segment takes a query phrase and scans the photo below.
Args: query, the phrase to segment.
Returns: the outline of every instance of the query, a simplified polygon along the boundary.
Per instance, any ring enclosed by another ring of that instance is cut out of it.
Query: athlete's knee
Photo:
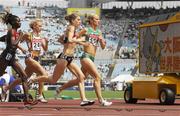
[[[17,84],[17,85],[21,83],[22,83],[22,79],[21,78],[18,78],[12,82]],[[25,81],[25,80],[24,79],[24,81]],[[27,81],[26,80],[26,82],[27,82]]]
[[[24,72],[20,72],[19,75],[19,77],[24,79],[25,80],[29,79],[28,78],[27,74]]]
[[[38,82],[39,87],[40,86],[43,86],[44,84],[44,82]]]
[[[79,78],[77,78],[73,81],[77,84],[80,82]]]
[[[100,76],[96,76],[95,78],[94,76],[94,81],[96,82],[100,82],[101,80]]]
[[[44,77],[45,76],[48,76],[48,73],[47,72],[43,72]]]
[[[27,78],[25,77],[21,77],[21,81],[24,82],[28,81],[27,80]]]
[[[50,84],[56,84],[56,81],[50,81]]]
[[[22,82],[26,82],[28,78],[26,75],[21,75],[19,76]]]
[[[49,79],[49,83],[52,84],[56,84],[57,81],[52,79]]]
[[[48,76],[48,73],[45,71],[41,71],[40,75],[44,76]]]
[[[86,76],[82,75],[81,76],[80,75],[78,79],[79,81],[79,82],[83,83],[85,79],[85,77]]]

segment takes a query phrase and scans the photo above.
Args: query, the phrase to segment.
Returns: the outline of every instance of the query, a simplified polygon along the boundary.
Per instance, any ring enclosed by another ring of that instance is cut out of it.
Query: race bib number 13
[[[9,53],[8,52],[5,58],[6,60],[10,61],[12,57],[13,56]]]

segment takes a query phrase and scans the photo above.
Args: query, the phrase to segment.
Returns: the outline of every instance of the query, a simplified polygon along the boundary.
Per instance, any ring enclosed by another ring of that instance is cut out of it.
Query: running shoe
[[[96,102],[93,100],[88,100],[86,101],[81,101],[80,106],[83,106],[92,105]]]
[[[111,106],[112,104],[112,102],[109,102],[105,100],[104,100],[99,104],[102,106]]]
[[[42,96],[38,96],[37,100],[42,103],[48,103],[48,101],[41,95]]]

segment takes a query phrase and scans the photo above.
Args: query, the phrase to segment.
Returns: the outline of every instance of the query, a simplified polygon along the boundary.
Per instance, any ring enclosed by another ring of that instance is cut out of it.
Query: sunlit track
[[[27,109],[31,110],[42,109],[42,110],[51,109],[59,111],[64,110],[81,110],[90,111],[97,110],[114,111],[125,111],[129,112],[138,111],[157,111],[161,112],[172,111],[180,111],[180,108],[176,106],[179,106],[179,104],[171,105],[160,105],[156,103],[151,103],[154,101],[149,101],[149,103],[145,102],[141,102],[136,104],[127,104],[122,100],[113,100],[114,105],[113,105],[109,107],[103,107],[98,105],[100,104],[96,103],[95,105],[89,106],[83,106],[85,107],[80,106],[77,104],[75,104],[79,102],[79,100],[50,100],[48,104],[44,104],[40,103],[36,105],[32,106],[25,106],[20,102],[6,102],[8,103],[3,102],[0,104],[0,108],[1,110],[6,109],[17,109],[22,110]]]
[[[99,107],[87,106],[83,107],[79,106],[48,106],[50,105],[46,106],[9,106],[11,105],[7,106],[8,105],[4,106],[2,106],[4,105],[0,106],[0,109],[21,109],[19,110],[27,109],[31,110],[36,109],[53,109],[57,110],[66,109],[81,109],[86,111],[95,110],[109,110],[120,111],[124,111],[131,112],[137,110],[153,110],[161,112],[172,111],[180,111],[180,108],[120,108],[104,107]]]
[[[132,116],[142,116],[146,115],[153,116],[161,116],[159,115],[168,116],[172,116],[170,115],[176,116],[180,114],[180,109],[179,104],[180,106],[180,102],[178,99],[174,105],[160,105],[158,101],[156,100],[152,100],[140,101],[136,104],[127,104],[122,100],[109,100],[113,102],[113,105],[108,107],[104,107],[99,104],[97,100],[96,101],[94,105],[90,106],[85,106],[83,107],[79,105],[80,101],[81,100],[48,100],[48,103],[45,104],[41,103],[36,104],[38,105],[30,106],[25,106],[24,107],[23,102],[1,102],[0,105],[0,116],[16,116],[14,115],[23,116],[33,116],[40,115],[55,116],[59,116],[60,113],[63,116],[75,116],[73,115],[82,116]]]

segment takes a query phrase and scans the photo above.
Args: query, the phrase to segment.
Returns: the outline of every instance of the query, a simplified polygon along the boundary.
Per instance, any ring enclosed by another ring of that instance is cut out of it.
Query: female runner
[[[3,75],[5,70],[7,67],[8,66],[12,66],[12,67],[19,75],[19,76],[21,79],[24,92],[25,96],[24,101],[25,106],[26,105],[28,104],[33,105],[38,103],[35,101],[30,100],[29,98],[27,82],[27,75],[24,70],[22,66],[19,63],[17,59],[15,59],[15,56],[17,48],[22,48],[19,46],[19,42],[23,40],[22,37],[22,33],[18,33],[17,31],[20,27],[21,26],[20,19],[18,16],[7,13],[2,19],[5,24],[10,24],[12,28],[8,30],[6,37],[6,47],[5,49],[0,56],[0,76],[2,76]]]
[[[38,78],[30,79],[29,84],[36,81],[41,82],[48,82],[52,84],[56,83],[60,77],[61,77],[64,72],[66,68],[69,68],[71,72],[73,72],[77,78],[79,85],[81,100],[82,100],[80,104],[81,106],[90,105],[94,104],[94,101],[90,101],[86,99],[85,95],[84,84],[84,75],[81,70],[76,64],[72,62],[74,58],[74,51],[77,44],[80,40],[79,41],[76,37],[76,30],[80,25],[81,21],[79,16],[75,14],[72,14],[65,17],[66,20],[69,21],[69,25],[68,25],[65,33],[64,42],[64,48],[62,53],[58,56],[57,63],[54,70],[53,75],[49,77],[43,76],[39,76]],[[68,87],[69,86],[67,82],[66,84],[62,85],[66,87]]]
[[[32,74],[35,73],[38,75],[36,76],[46,76],[48,75],[46,71],[40,64],[38,61],[39,61],[40,54],[41,52],[41,48],[43,48],[43,50],[47,51],[48,45],[48,41],[40,36],[41,34],[42,27],[42,23],[41,20],[35,20],[30,23],[30,27],[33,31],[30,33],[23,34],[23,40],[27,42],[28,50],[28,51],[23,48],[20,48],[21,51],[26,54],[25,61],[26,66],[25,71],[26,73],[28,78],[31,77]],[[45,103],[47,103],[47,101],[48,100],[44,99],[43,92],[43,82],[39,82],[38,95],[36,99],[40,102]],[[22,82],[20,81],[22,80],[18,79],[16,80],[8,86],[6,87],[6,91],[12,88]]]
[[[100,29],[98,29],[100,22],[99,16],[95,15],[91,15],[87,17],[89,18],[88,19],[89,27],[83,29],[76,35],[78,36],[85,35],[85,42],[82,42],[83,39],[79,42],[78,43],[84,46],[84,52],[80,60],[82,65],[81,69],[85,76],[86,78],[89,74],[90,75],[94,78],[94,86],[95,90],[99,103],[103,106],[109,106],[113,103],[105,100],[104,99],[102,96],[101,91],[101,77],[98,71],[94,62],[94,59],[95,57],[98,44],[99,42],[101,47],[104,50],[106,43],[102,36]],[[69,87],[76,85],[77,85],[78,80],[72,80],[69,84],[68,83]],[[63,86],[56,90],[56,93],[55,97],[57,97],[59,93],[63,90],[64,90],[64,88]]]

